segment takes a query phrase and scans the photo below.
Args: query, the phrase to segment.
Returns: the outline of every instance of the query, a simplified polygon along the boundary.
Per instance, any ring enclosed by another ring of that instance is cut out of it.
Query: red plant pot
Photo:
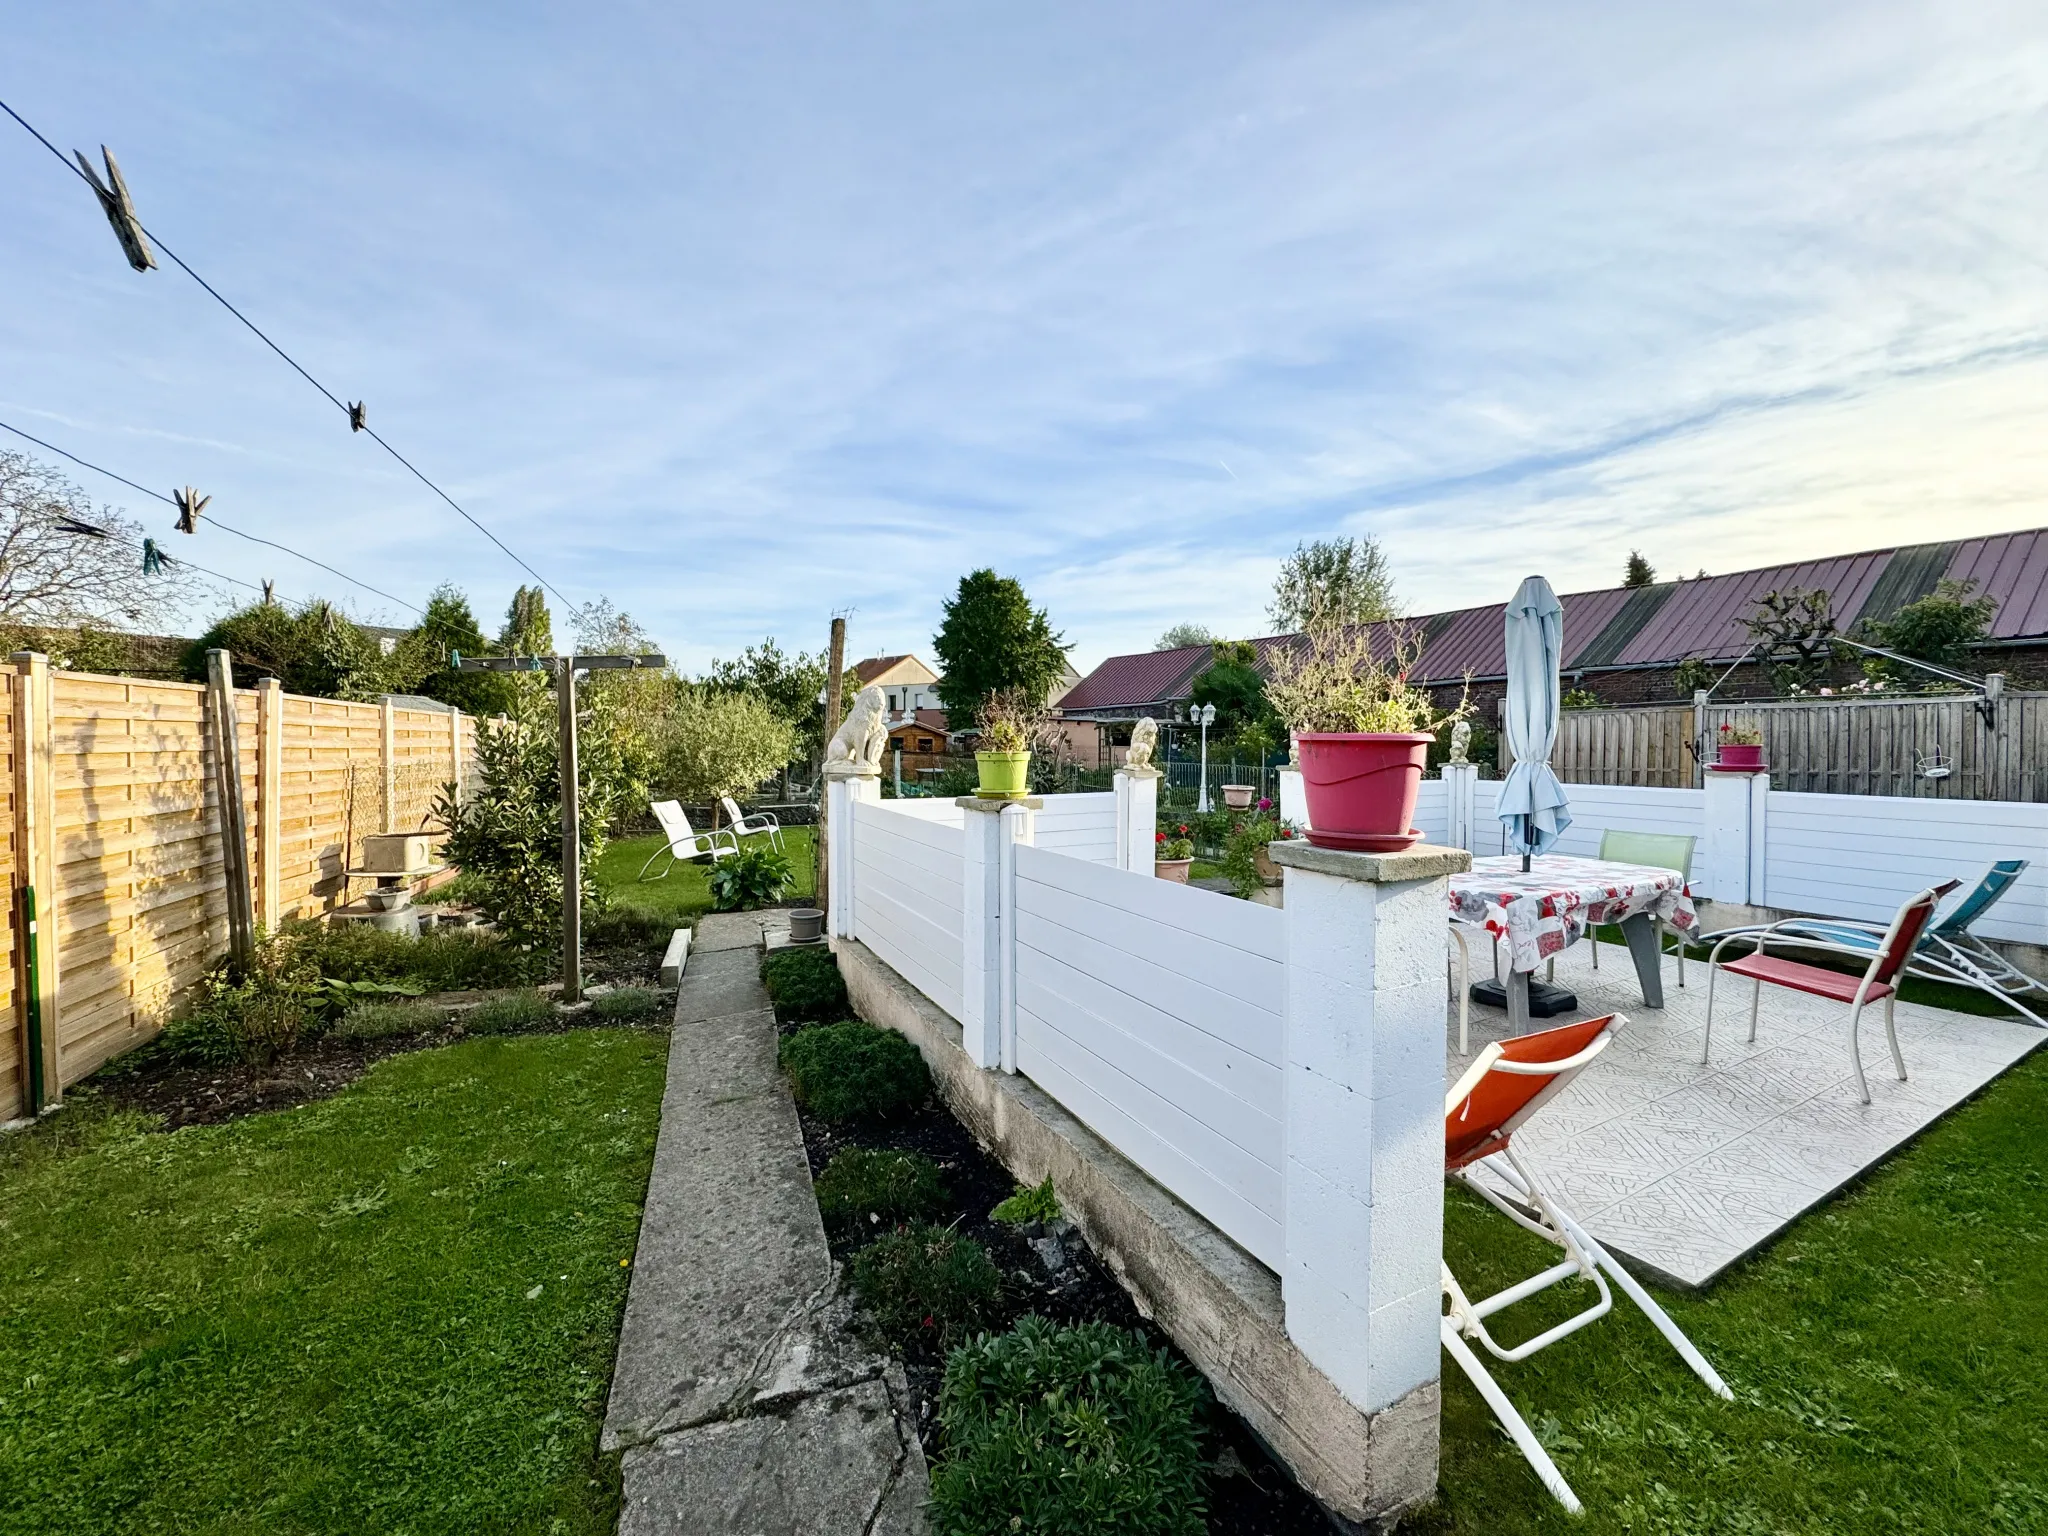
[[[1416,733],[1300,733],[1298,749],[1309,820],[1308,841],[1318,847],[1371,852],[1398,852],[1420,841],[1422,833],[1412,825],[1431,735]]]
[[[1723,743],[1718,746],[1717,766],[1725,770],[1760,770],[1765,767],[1763,746]]]

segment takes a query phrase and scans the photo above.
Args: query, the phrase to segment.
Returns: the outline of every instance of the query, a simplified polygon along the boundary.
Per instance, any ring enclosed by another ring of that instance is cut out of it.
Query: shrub
[[[581,922],[585,953],[607,950],[641,952],[664,949],[677,924],[673,920],[621,904],[614,904],[602,909],[586,906]]]
[[[1050,1222],[1060,1219],[1062,1213],[1050,1175],[1038,1186],[1019,1186],[1013,1194],[992,1209],[990,1218],[1004,1223],[1022,1225],[1037,1222]]]
[[[880,1223],[890,1225],[937,1216],[945,1209],[948,1194],[936,1163],[918,1153],[850,1147],[837,1153],[816,1181],[816,1195],[824,1225],[837,1236],[854,1235]]]
[[[851,1263],[851,1277],[855,1294],[886,1338],[899,1345],[946,1349],[999,1318],[1003,1293],[1000,1273],[982,1245],[949,1229],[921,1223],[893,1231],[862,1250]]]
[[[333,1027],[332,1032],[338,1038],[368,1040],[427,1033],[439,1027],[446,1015],[441,1008],[415,1002],[370,1002],[351,1007]]]
[[[931,1526],[942,1536],[976,1536],[1000,1532],[1116,1532],[1124,1536],[1194,1536],[1204,1530],[1203,1458],[1198,1424],[1207,1393],[1197,1376],[1138,1334],[1097,1322],[1062,1328],[1033,1315],[1007,1333],[959,1347],[948,1360],[937,1415],[945,1445],[932,1479]]]
[[[416,937],[379,930],[366,923],[328,924],[288,924],[283,931],[304,933],[307,957],[323,977],[342,982],[419,982],[426,991],[489,989],[525,984],[535,974],[536,958],[488,932],[465,928],[434,929]]]
[[[930,1074],[917,1048],[901,1035],[854,1020],[804,1029],[783,1041],[778,1055],[798,1103],[827,1121],[881,1121],[896,1118],[920,1106],[930,1091]]]
[[[735,853],[716,861],[708,880],[714,911],[726,912],[754,909],[778,901],[793,882],[793,873],[787,857],[762,840],[755,840]]]
[[[483,1002],[469,1011],[463,1020],[466,1030],[474,1034],[506,1034],[532,1029],[553,1021],[556,1016],[553,1003],[538,992],[530,989],[510,993]]]
[[[249,969],[238,976],[227,958],[218,962],[199,984],[197,1000],[185,1017],[173,1021],[162,1033],[157,1049],[171,1059],[205,1066],[243,1062],[261,1065],[273,1062],[319,1026],[321,1002],[320,975],[308,957],[308,926],[297,925],[274,934],[259,936]]]
[[[659,1005],[659,994],[652,989],[636,987],[623,987],[591,998],[591,1011],[595,1016],[608,1022],[623,1023],[640,1022],[654,1015]]]
[[[784,1023],[821,1022],[843,1018],[849,1010],[849,998],[835,958],[825,945],[790,947],[769,952],[761,963],[764,982],[779,1019]]]

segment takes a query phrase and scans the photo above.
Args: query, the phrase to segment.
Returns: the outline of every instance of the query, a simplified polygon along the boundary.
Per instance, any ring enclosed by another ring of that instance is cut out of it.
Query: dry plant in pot
[[[1021,799],[1027,796],[1031,741],[1040,728],[1042,711],[1031,708],[1020,694],[1001,691],[989,694],[980,705],[976,715],[980,734],[976,757],[978,776],[977,798],[986,799]]]
[[[1407,680],[1421,650],[1420,639],[1401,625],[1349,625],[1332,615],[1317,614],[1293,644],[1276,654],[1266,696],[1293,734],[1308,807],[1309,841],[1319,847],[1376,852],[1399,851],[1419,841],[1422,833],[1411,826],[1429,746],[1440,729],[1471,712],[1468,697],[1448,712],[1437,708],[1430,694]]]

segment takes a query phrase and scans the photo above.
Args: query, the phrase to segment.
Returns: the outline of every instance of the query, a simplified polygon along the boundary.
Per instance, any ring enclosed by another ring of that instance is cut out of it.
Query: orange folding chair
[[[1862,1102],[1869,1105],[1871,1098],[1860,1056],[1859,1021],[1866,1004],[1882,1000],[1886,1034],[1898,1081],[1906,1081],[1908,1074],[1895,1031],[1894,1010],[1897,979],[1912,958],[1923,932],[1942,898],[1958,887],[1960,881],[1953,879],[1912,896],[1896,913],[1861,977],[1767,954],[1766,946],[1774,937],[1797,946],[1797,932],[1779,932],[1810,923],[1811,919],[1792,919],[1758,930],[1739,931],[1722,939],[1710,954],[1706,1028],[1701,1064],[1707,1064],[1711,1046],[1715,981],[1722,972],[1753,979],[1748,1041],[1756,1041],[1762,984],[1767,983],[1849,1004],[1848,1037],[1850,1060]],[[1737,960],[1721,963],[1722,950],[1741,939],[1754,939],[1754,949]]]
[[[1519,1225],[1564,1250],[1563,1261],[1478,1302],[1469,1299],[1446,1263],[1441,1268],[1446,1309],[1440,1324],[1443,1345],[1467,1375],[1549,1491],[1573,1514],[1583,1507],[1553,1461],[1467,1341],[1478,1340],[1497,1360],[1519,1362],[1608,1314],[1612,1305],[1609,1279],[1632,1300],[1707,1386],[1726,1400],[1733,1394],[1707,1361],[1651,1296],[1563,1209],[1511,1149],[1511,1136],[1604,1050],[1627,1019],[1614,1015],[1558,1027],[1487,1045],[1446,1097],[1446,1172]],[[1597,1299],[1582,1311],[1518,1345],[1503,1346],[1488,1332],[1486,1318],[1575,1276],[1593,1283]],[[1509,1189],[1508,1196],[1472,1176],[1481,1166]]]

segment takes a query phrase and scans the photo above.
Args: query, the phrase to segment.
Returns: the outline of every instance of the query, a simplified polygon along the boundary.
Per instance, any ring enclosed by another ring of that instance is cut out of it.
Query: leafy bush
[[[507,1034],[532,1029],[554,1020],[556,1015],[553,1003],[538,992],[530,989],[510,993],[481,1003],[467,1013],[463,1020],[466,1030],[473,1034]]]
[[[326,925],[310,922],[286,925],[284,932],[303,932],[308,958],[323,977],[342,982],[414,982],[425,991],[484,990],[524,984],[532,979],[537,966],[534,955],[505,942],[490,932],[466,928],[434,929],[414,937],[380,930],[367,923]]]
[[[715,863],[708,879],[714,911],[725,912],[755,909],[779,900],[793,882],[793,872],[786,856],[763,840],[757,840]]]
[[[1019,1186],[1013,1194],[993,1208],[990,1214],[993,1220],[1018,1225],[1059,1220],[1062,1213],[1054,1188],[1052,1178],[1048,1177],[1038,1186]]]
[[[937,1165],[923,1155],[911,1152],[850,1147],[837,1153],[816,1180],[815,1193],[826,1229],[841,1236],[865,1232],[869,1227],[930,1218],[944,1211],[948,1195]]]
[[[434,1006],[415,1002],[364,1002],[350,1008],[333,1026],[331,1033],[338,1038],[368,1040],[427,1033],[439,1027],[445,1017],[444,1010]]]
[[[784,1023],[829,1021],[845,1017],[849,1008],[848,995],[836,961],[828,947],[822,945],[790,947],[768,952],[761,965],[764,982],[778,1017]]]
[[[1264,887],[1264,880],[1259,865],[1259,856],[1271,842],[1290,840],[1297,835],[1291,825],[1266,811],[1244,813],[1225,839],[1219,866],[1222,874],[1231,880],[1234,893],[1242,899],[1250,900]]]
[[[931,1088],[930,1074],[917,1048],[899,1033],[854,1020],[804,1029],[783,1041],[778,1055],[798,1103],[827,1121],[881,1121],[899,1117],[923,1103]]]
[[[308,956],[307,925],[296,925],[278,933],[259,936],[250,968],[239,976],[225,957],[200,981],[196,1002],[187,1015],[166,1026],[157,1048],[170,1059],[204,1065],[224,1065],[240,1061],[260,1065],[273,1062],[319,1026],[321,1003],[320,975]]]
[[[919,1223],[887,1234],[856,1254],[851,1266],[852,1289],[881,1332],[895,1344],[945,1349],[991,1324],[1001,1315],[1002,1283],[1000,1272],[981,1244],[945,1228]]]
[[[1007,1333],[966,1344],[949,1357],[937,1411],[945,1446],[932,1479],[931,1523],[940,1536],[985,1536],[1014,1532],[1115,1532],[1122,1536],[1195,1536],[1205,1529],[1204,1465],[1199,1424],[1207,1393],[1199,1377],[1137,1333],[1094,1322],[1064,1328],[1032,1315]]]
[[[591,1011],[595,1016],[608,1022],[631,1023],[642,1021],[654,1015],[659,1005],[659,994],[652,989],[636,987],[622,987],[599,995],[591,999]]]

